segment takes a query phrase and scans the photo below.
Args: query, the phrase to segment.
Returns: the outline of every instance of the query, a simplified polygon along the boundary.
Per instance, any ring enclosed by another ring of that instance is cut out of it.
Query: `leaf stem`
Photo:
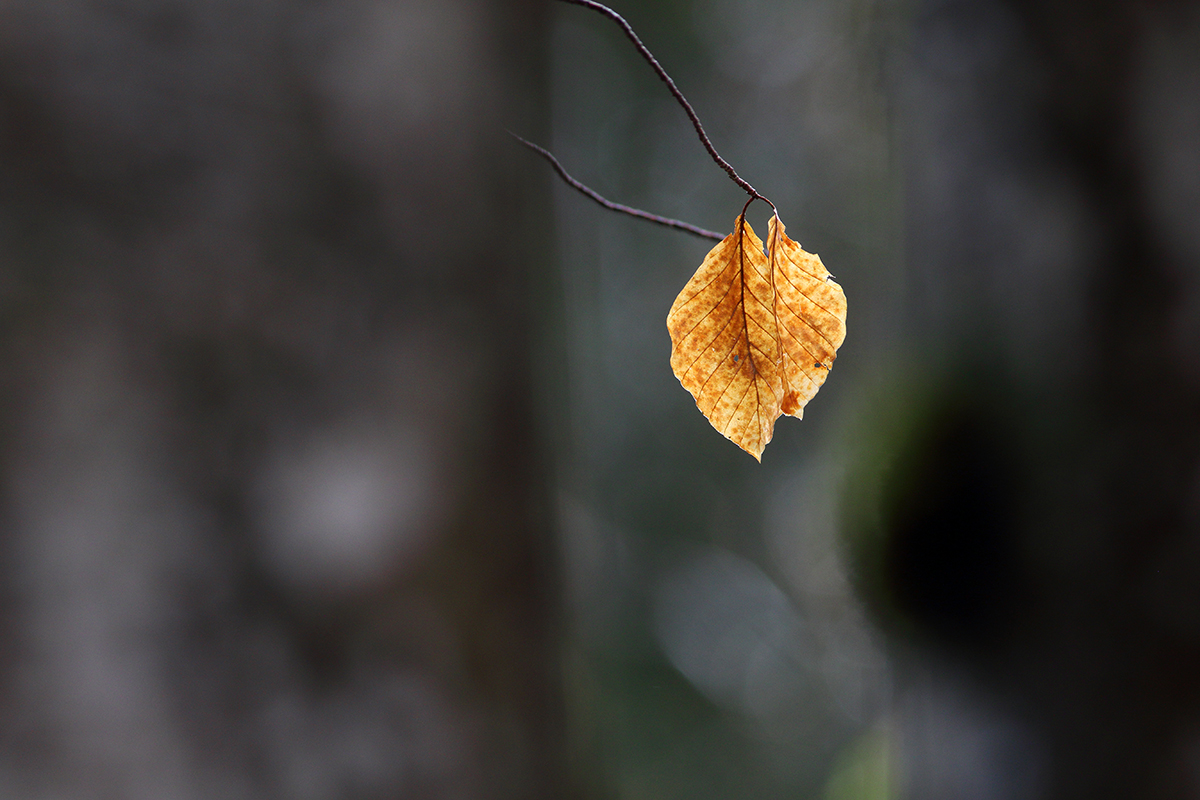
[[[754,199],[762,199],[774,208],[773,204],[746,181],[738,175],[731,165],[720,156],[709,139],[695,111],[671,78],[623,17],[613,10],[595,0],[561,0],[564,2],[592,9],[611,19],[619,25],[638,51],[666,85],[672,95],[682,107],[691,121],[702,144],[713,159],[729,176],[733,181]]]
[[[551,152],[515,134],[510,131],[509,134],[518,141],[547,160],[560,177],[570,186],[604,207],[611,210],[623,213],[661,225],[680,230],[708,239],[721,240],[725,238],[723,234],[701,228],[682,221],[664,217],[608,200],[570,175]]]

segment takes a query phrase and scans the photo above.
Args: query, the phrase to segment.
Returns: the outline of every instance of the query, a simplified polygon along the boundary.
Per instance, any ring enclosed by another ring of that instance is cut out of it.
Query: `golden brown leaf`
[[[775,319],[775,296],[761,242],[743,216],[736,218],[734,232],[717,244],[674,302],[666,320],[673,344],[671,363],[675,375],[696,400],[697,406],[718,431],[759,460],[773,433],[774,420],[778,418],[782,392],[782,378],[779,367],[780,357]]]
[[[846,300],[843,290],[833,279],[817,255],[808,253],[786,235],[784,223],[774,214],[768,224],[767,256],[775,290],[775,306],[782,360],[783,390],[780,412],[799,418],[803,417],[803,408],[825,381],[845,336]]]
[[[774,421],[784,413],[800,417],[803,407],[820,388],[844,338],[845,296],[815,255],[804,252],[787,234],[776,216],[770,220],[767,250],[742,215],[737,217],[734,232],[714,247],[673,304],[666,320],[673,344],[671,363],[675,375],[695,399],[698,407],[718,431],[758,460],[773,434]]]

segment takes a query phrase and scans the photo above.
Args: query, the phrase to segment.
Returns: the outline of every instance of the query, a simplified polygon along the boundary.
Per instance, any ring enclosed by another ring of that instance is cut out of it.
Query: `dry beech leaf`
[[[666,320],[673,344],[671,363],[675,375],[696,400],[697,406],[718,431],[758,460],[773,434],[775,420],[784,413],[801,418],[803,408],[823,384],[845,335],[846,297],[817,257],[786,236],[784,224],[775,216],[769,221],[767,250],[742,215],[736,218],[734,231],[714,247],[673,304]]]
[[[782,394],[779,345],[776,330],[773,289],[763,245],[743,216],[737,218],[733,232],[709,251],[699,269],[677,297],[666,319],[673,343],[671,365],[675,375],[696,400],[697,406],[718,431],[759,460],[766,444],[770,441]]]
[[[786,235],[785,226],[776,214],[768,222],[767,254],[775,291],[776,322],[783,358],[783,393],[780,413],[802,418],[804,407],[825,381],[846,333],[845,324],[847,305],[844,292],[826,269],[818,256],[804,251],[799,244]]]

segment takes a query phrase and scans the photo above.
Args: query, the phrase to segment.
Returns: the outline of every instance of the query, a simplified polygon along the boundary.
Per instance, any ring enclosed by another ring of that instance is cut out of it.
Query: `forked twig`
[[[617,23],[639,52],[665,84],[672,95],[682,107],[691,121],[702,144],[713,159],[729,176],[733,181],[754,199],[764,200],[774,208],[773,204],[746,181],[738,175],[731,165],[720,156],[709,139],[695,111],[671,78],[621,15],[604,5],[594,0],[562,0],[562,2],[578,5],[595,10]]]
[[[640,218],[661,225],[685,231],[701,237],[717,240],[725,239],[723,234],[704,229],[686,222],[664,217],[608,200],[570,175],[555,157],[547,150],[509,131],[515,139],[546,159],[561,178],[569,185],[596,202],[606,208]]]
[[[674,82],[632,29],[628,22],[616,12],[595,0],[561,0],[595,10],[617,23],[638,51],[654,70],[689,117],[703,146],[714,160],[749,197],[741,215],[754,200],[761,199],[775,209],[774,204],[738,175],[731,165],[720,156],[709,139],[696,113]],[[703,228],[607,200],[589,187],[572,177],[549,151],[510,132],[514,138],[546,159],[566,183],[605,208],[669,227],[685,231],[704,238],[723,240],[723,235]]]

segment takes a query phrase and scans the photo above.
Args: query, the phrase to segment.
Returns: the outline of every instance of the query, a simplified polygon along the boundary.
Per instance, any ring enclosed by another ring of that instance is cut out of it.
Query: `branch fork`
[[[742,215],[754,200],[762,200],[775,209],[774,204],[740,176],[727,161],[720,156],[707,135],[695,111],[669,75],[639,38],[625,19],[612,9],[594,0],[560,0],[567,3],[581,6],[597,11],[615,22],[663,82],[689,118],[703,146],[712,158],[749,197],[743,210]],[[551,152],[510,132],[515,139],[546,159],[559,176],[569,185],[605,208],[709,239],[720,240],[725,236],[688,223],[658,215],[608,200],[570,175]]]

